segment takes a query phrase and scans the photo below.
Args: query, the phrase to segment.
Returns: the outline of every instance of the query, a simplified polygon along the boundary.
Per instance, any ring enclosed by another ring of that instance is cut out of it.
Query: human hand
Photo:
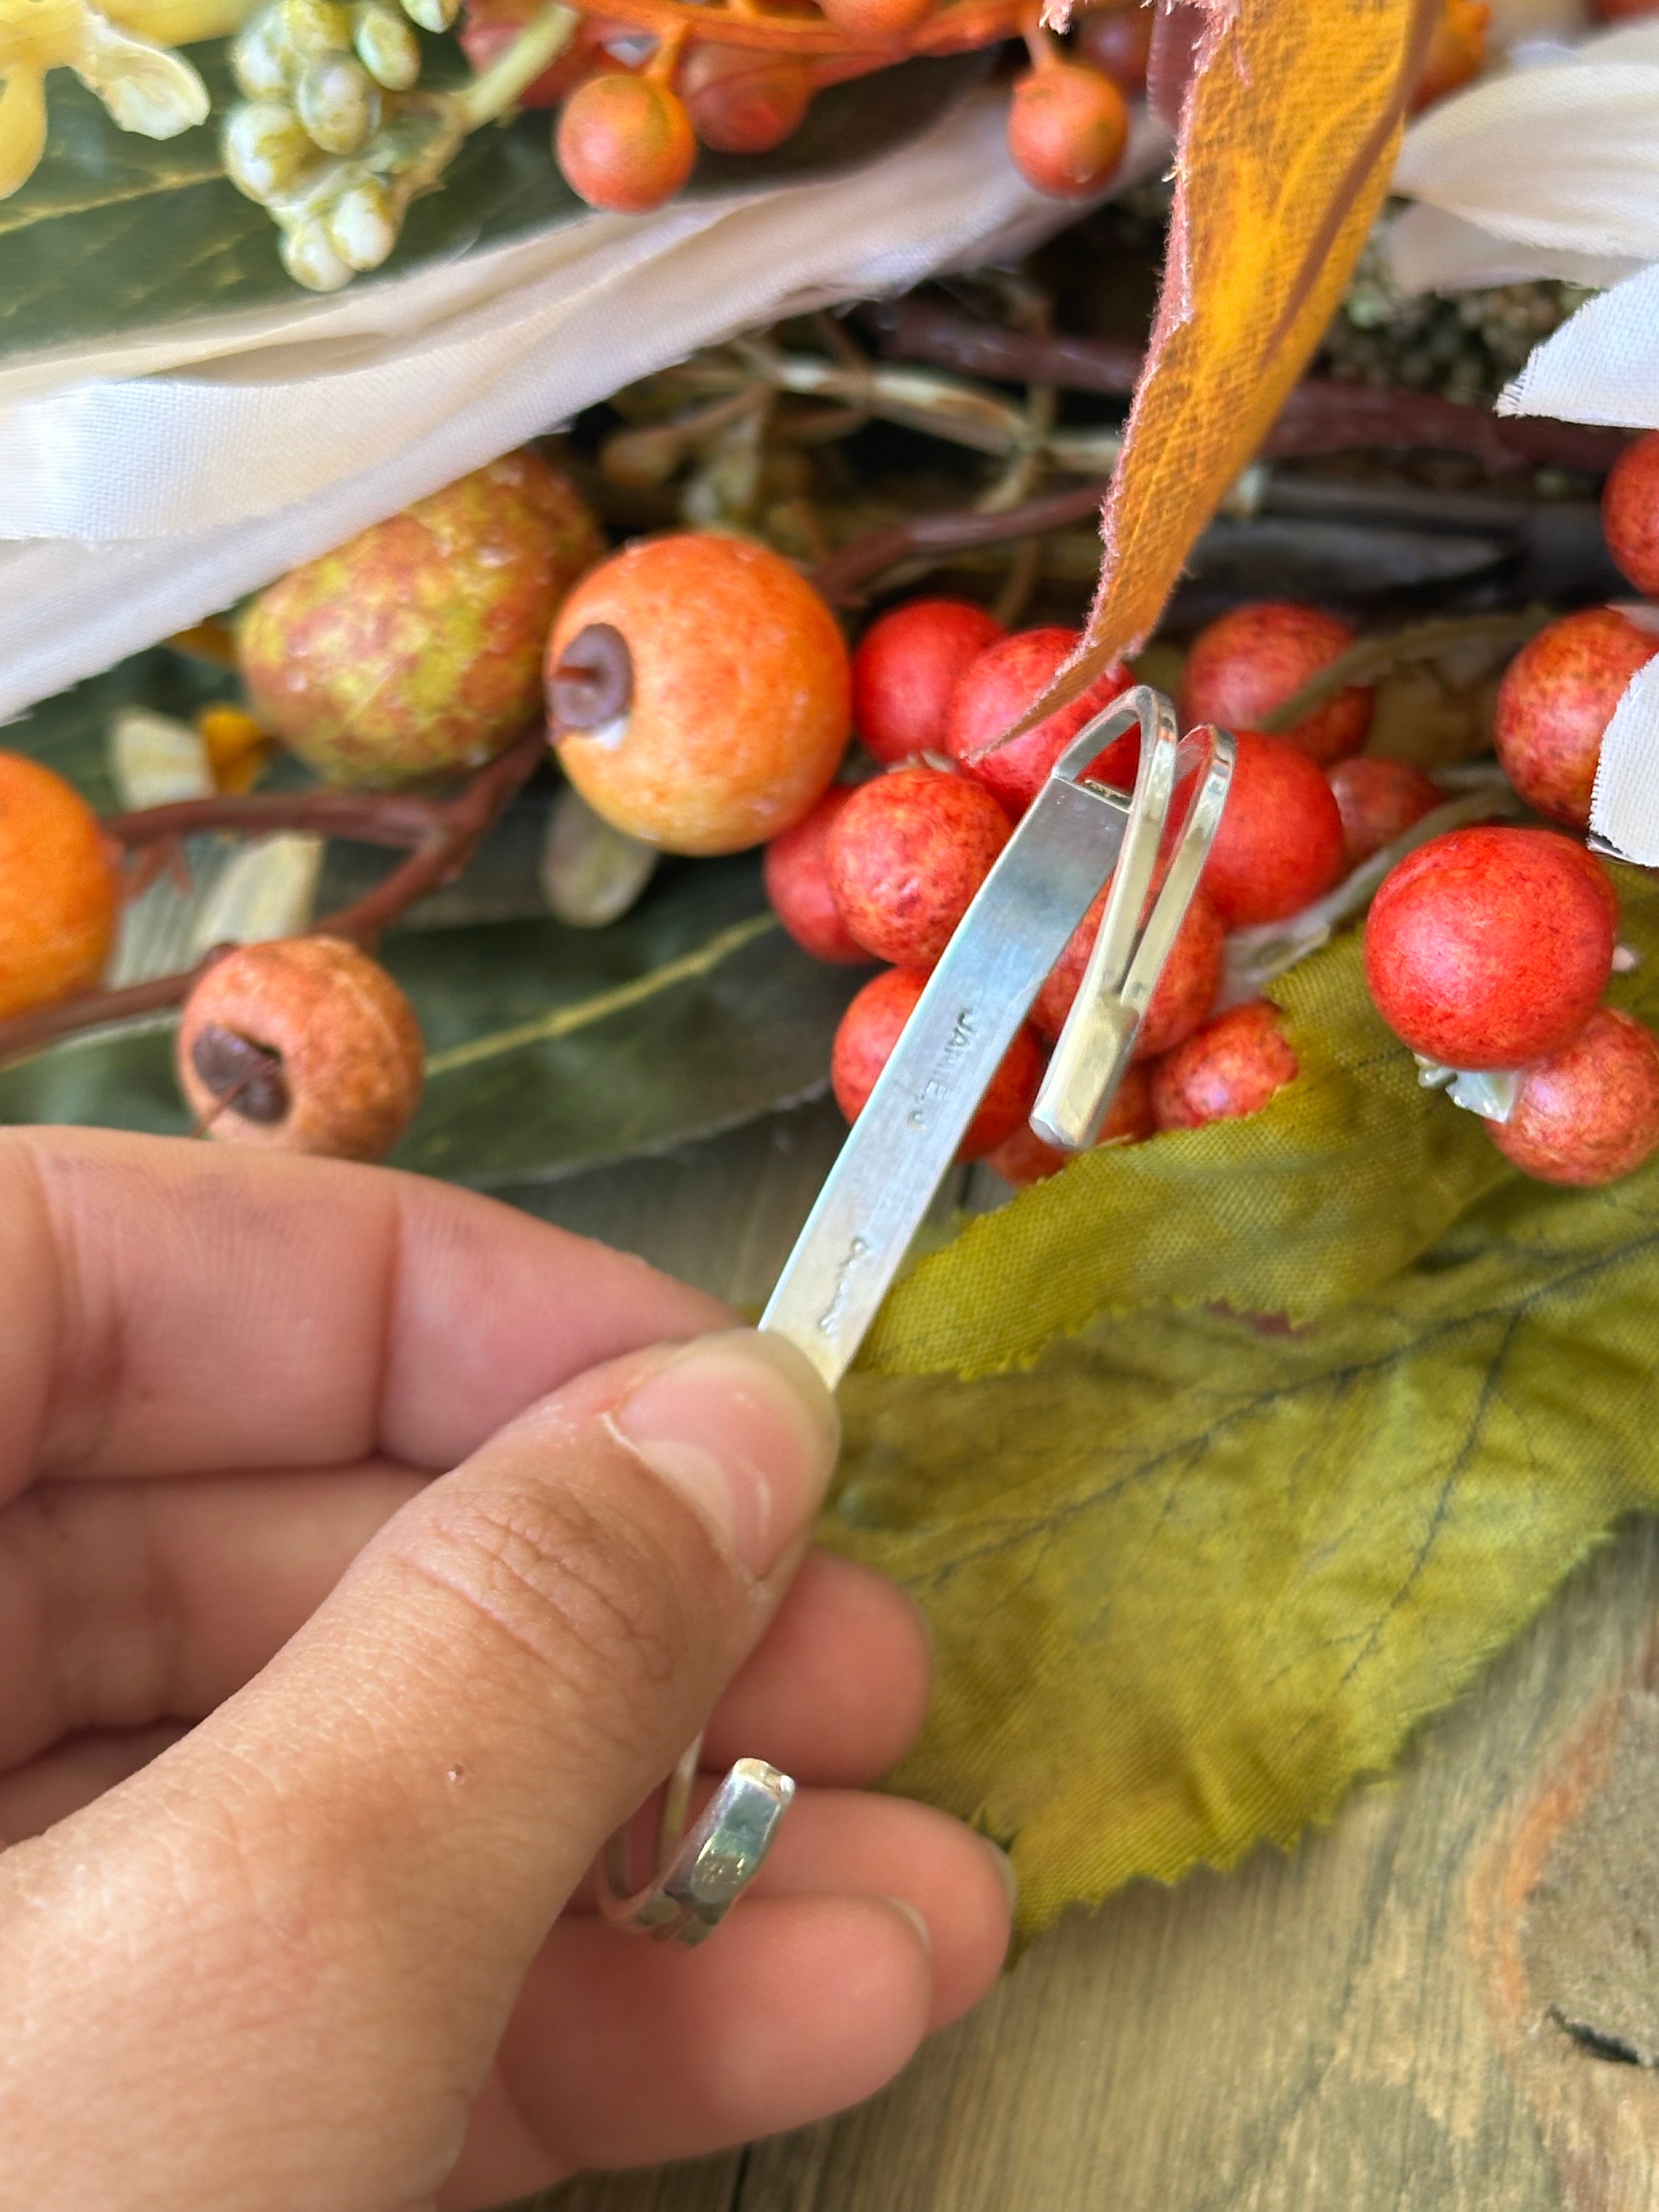
[[[78,1130],[0,1137],[0,2205],[7,2212],[461,2212],[531,2191],[578,2167],[682,2157],[805,2122],[871,2094],[994,1978],[1009,1921],[1000,1854],[939,1813],[857,1792],[903,1750],[927,1701],[927,1640],[908,1599],[861,1569],[803,1549],[835,1451],[834,1408],[804,1360],[643,1265],[453,1188],[374,1170]],[[708,1760],[769,1757],[805,1784],[756,1887],[707,1946],[689,1953],[614,1932],[595,1917],[584,1875],[601,1842],[664,1776],[709,1711]]]

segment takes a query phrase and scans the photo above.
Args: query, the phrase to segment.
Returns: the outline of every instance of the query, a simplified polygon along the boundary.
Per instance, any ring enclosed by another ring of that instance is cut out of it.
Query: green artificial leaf
[[[547,1180],[630,1155],[694,1140],[824,1089],[833,1027],[861,975],[813,963],[783,934],[767,908],[757,857],[670,868],[631,915],[602,932],[581,932],[546,919],[401,933],[387,939],[381,957],[410,997],[431,1054],[426,1096],[393,1164],[480,1187]],[[179,1135],[191,1127],[173,1075],[171,1018],[82,1036],[0,1071],[0,1122],[79,1122]]]
[[[48,149],[33,179],[0,207],[0,357],[201,315],[305,299],[277,259],[277,233],[268,215],[226,181],[219,167],[216,122],[161,143],[118,131],[94,96],[62,70],[51,76]],[[702,154],[687,191],[695,196],[804,179],[872,159],[923,132],[985,74],[990,57],[972,53],[912,61],[823,93],[797,133],[771,153],[747,157]],[[398,248],[375,281],[591,213],[565,184],[550,154],[550,116],[530,112],[507,126],[476,132],[450,167],[442,187],[412,207]],[[207,83],[217,117],[234,100],[223,40],[191,46],[188,56]],[[452,41],[428,40],[423,82],[438,88],[464,69]]]
[[[1432,1094],[1423,1109],[1487,1151],[1486,1194],[1385,1279],[1379,1274],[1302,1329],[1225,1310],[1150,1303],[1056,1340],[1036,1362],[967,1384],[941,1373],[857,1373],[842,1387],[848,1448],[825,1540],[899,1577],[929,1613],[938,1650],[933,1717],[896,1784],[969,1817],[1012,1849],[1030,1929],[1139,1875],[1170,1881],[1198,1862],[1224,1868],[1263,1837],[1284,1845],[1332,1814],[1350,1782],[1394,1760],[1419,1721],[1457,1694],[1624,1512],[1659,1502],[1659,1162],[1600,1191],[1558,1190],[1522,1178],[1497,1158],[1475,1119]],[[1188,1138],[1145,1146],[1170,1158],[1170,1214],[1143,1231],[1181,1256],[1168,1268],[1150,1251],[1135,1276],[1141,1290],[1200,1294],[1204,1278],[1177,1192],[1185,1145],[1193,1205],[1220,1237],[1210,1295],[1220,1300],[1249,1280],[1243,1220],[1262,1243],[1261,1284],[1280,1284],[1303,1257],[1330,1285],[1330,1184],[1352,1166],[1344,1148],[1295,1164],[1272,1130],[1295,1112],[1291,1092],[1255,1121],[1263,1186],[1233,1221],[1212,1197],[1219,1164]],[[1659,882],[1622,870],[1623,936],[1643,957],[1610,996],[1659,1026]],[[1293,1208],[1273,1189],[1280,1180],[1302,1186]],[[1402,1181],[1395,1203],[1409,1214],[1417,1194]]]

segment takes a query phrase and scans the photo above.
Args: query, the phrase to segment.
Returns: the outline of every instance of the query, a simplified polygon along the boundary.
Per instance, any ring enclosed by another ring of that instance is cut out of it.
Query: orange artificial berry
[[[1378,757],[1356,756],[1339,762],[1329,770],[1328,781],[1340,813],[1346,866],[1354,869],[1442,804],[1443,795],[1424,771],[1404,761]]]
[[[1486,1122],[1498,1150],[1528,1175],[1547,1182],[1583,1187],[1603,1184],[1635,1170],[1659,1148],[1659,1044],[1646,1026],[1620,1011],[1602,1007],[1563,1047],[1523,1070],[1515,1105],[1508,1122]]]
[[[1183,726],[1209,721],[1233,732],[1261,729],[1265,720],[1354,644],[1356,634],[1347,624],[1310,606],[1285,600],[1242,604],[1207,626],[1194,641],[1182,672],[1180,687]],[[1374,693],[1369,686],[1346,688],[1277,734],[1323,766],[1361,750],[1373,719]]]
[[[651,76],[606,73],[589,77],[569,96],[555,132],[555,152],[560,168],[573,189],[591,205],[614,212],[641,214],[651,211],[672,198],[687,181],[696,161],[696,140],[686,107],[672,89]]]
[[[1119,1147],[1142,1143],[1157,1133],[1152,1107],[1150,1070],[1145,1065],[1133,1065],[1124,1073],[1111,1103],[1096,1147]],[[1024,1188],[1055,1175],[1079,1156],[1047,1143],[1026,1124],[1018,1128],[985,1157],[987,1164],[1015,1188]]]
[[[846,642],[827,605],[787,561],[760,544],[713,533],[682,532],[635,543],[592,570],[564,604],[547,650],[550,737],[569,779],[592,808],[617,828],[668,852],[705,856],[765,843],[803,818],[831,782],[847,744],[850,722],[850,681]]]
[[[422,1087],[425,1054],[418,1024],[402,991],[379,963],[343,939],[319,935],[239,946],[217,958],[195,985],[184,1008],[175,1049],[179,1078],[188,1104],[208,1136],[253,1147],[377,1161],[390,1151],[413,1116]]]
[[[1008,148],[1017,167],[1036,191],[1061,199],[1088,198],[1105,186],[1121,163],[1127,141],[1128,112],[1122,93],[1109,78],[1080,64],[1047,60],[1016,81],[1007,124]]]
[[[711,149],[729,154],[755,154],[770,149],[789,137],[804,120],[816,87],[811,67],[804,58],[787,54],[710,43],[694,46],[679,68],[676,83],[698,141]]]
[[[1604,536],[1614,562],[1637,590],[1650,599],[1659,596],[1659,430],[1635,439],[1613,464],[1604,485],[1601,507]]]
[[[16,753],[0,752],[0,1018],[55,1001],[97,984],[114,936],[118,907],[118,884],[112,857],[94,813],[73,787],[50,769]]]

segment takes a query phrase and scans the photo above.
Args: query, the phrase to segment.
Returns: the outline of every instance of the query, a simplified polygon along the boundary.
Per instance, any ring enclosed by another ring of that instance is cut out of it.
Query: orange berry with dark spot
[[[209,1137],[260,1148],[372,1161],[388,1153],[411,1120],[421,1097],[425,1066],[422,1038],[410,1003],[391,976],[373,959],[343,939],[318,935],[240,946],[218,957],[196,983],[184,1008],[176,1044],[177,1073],[187,1102]]]
[[[118,912],[118,884],[112,852],[88,805],[67,781],[37,762],[15,753],[0,751],[0,1019],[55,1001],[98,983],[113,939]]]
[[[830,1080],[837,1102],[848,1121],[857,1120],[927,984],[925,973],[892,968],[870,980],[850,1002],[837,1030],[832,1049]],[[980,1158],[994,1150],[1029,1118],[1041,1081],[1045,1061],[1030,1028],[1023,1025],[995,1073],[969,1124],[957,1157],[963,1161]]]
[[[1300,1072],[1296,1055],[1282,1034],[1278,1011],[1264,1001],[1255,1001],[1230,1009],[1208,1021],[1152,1067],[1152,1097],[1158,1127],[1162,1131],[1195,1127],[1219,1119],[1244,1117],[1256,1113]]]
[[[831,782],[847,745],[850,716],[848,658],[841,630],[825,602],[788,562],[761,544],[712,533],[681,532],[632,544],[589,573],[565,602],[547,651],[550,736],[568,777],[592,808],[618,829],[668,852],[702,856],[732,852],[765,842],[802,819]]]

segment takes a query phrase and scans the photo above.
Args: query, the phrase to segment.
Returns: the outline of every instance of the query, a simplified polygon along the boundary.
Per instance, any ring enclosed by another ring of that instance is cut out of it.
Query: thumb
[[[42,1840],[27,1878],[31,1919],[50,1955],[49,2045],[99,2057],[100,2100],[118,2112],[128,2068],[137,2109],[177,2110],[169,2090],[186,2090],[196,2120],[185,2175],[170,2145],[169,2200],[236,2201],[215,2157],[228,2144],[260,2167],[259,2203],[417,2202],[445,2173],[529,1961],[604,1839],[668,1771],[763,1628],[804,1547],[836,1455],[834,1404],[805,1358],[782,1341],[738,1329],[631,1357],[585,1375],[516,1420],[388,1520],[310,1622],[249,1686],[150,1767]],[[112,2128],[107,2176],[78,2100],[73,2155],[88,2159],[85,2199],[64,2191],[64,2137],[55,2141],[52,2201],[134,2203],[131,2133]],[[320,2169],[303,2139],[310,2130],[327,2149]]]

